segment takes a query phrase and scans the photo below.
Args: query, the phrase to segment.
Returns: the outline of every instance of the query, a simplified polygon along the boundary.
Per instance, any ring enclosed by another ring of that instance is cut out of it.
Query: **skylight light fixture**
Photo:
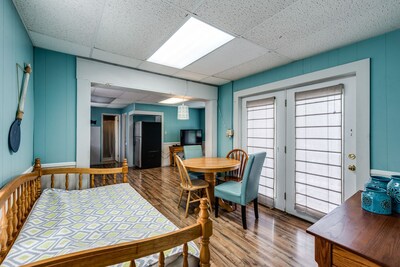
[[[234,37],[197,19],[191,17],[183,26],[160,47],[147,61],[164,65],[181,69],[209,53],[233,39]]]
[[[164,99],[166,100],[159,101],[159,103],[166,104],[175,104],[180,103],[186,101],[184,98],[180,98],[172,97],[173,98]]]

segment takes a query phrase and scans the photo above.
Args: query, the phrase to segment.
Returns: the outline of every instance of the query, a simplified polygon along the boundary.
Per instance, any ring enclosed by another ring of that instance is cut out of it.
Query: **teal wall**
[[[102,119],[102,114],[121,114],[122,110],[121,109],[105,108],[95,107],[91,107],[91,120],[96,120],[96,124],[95,125],[91,124],[91,126],[101,127]]]
[[[0,188],[15,176],[28,169],[33,164],[33,140],[34,118],[34,98],[33,85],[34,77],[31,76],[27,93],[25,105],[24,115],[21,126],[21,142],[19,150],[16,154],[9,151],[8,144],[8,134],[10,126],[15,119],[18,103],[18,93],[16,63],[24,67],[24,63],[29,63],[32,65],[33,73],[35,73],[35,65],[33,61],[33,46],[16,10],[11,0],[2,0],[0,3]],[[22,83],[23,75],[22,71],[19,71],[20,87]]]
[[[76,160],[76,93],[77,89],[76,80],[76,57],[74,56],[38,48],[34,48],[34,58],[36,68],[34,72],[35,102],[35,119],[34,142],[34,157],[40,157],[43,163],[72,162]]]
[[[371,168],[392,171],[400,171],[400,159],[399,155],[400,147],[400,121],[398,117],[400,111],[400,30],[395,31],[340,48],[279,67],[247,77],[219,87],[219,99],[218,103],[227,125],[232,125],[232,93],[240,90],[297,76],[367,58],[371,58],[371,141]],[[223,156],[232,146],[231,141],[224,137],[225,129],[219,120],[218,127],[218,155]]]
[[[223,85],[218,88],[218,122],[217,141],[217,150],[218,156],[224,157],[233,147],[233,143],[232,138],[226,137],[226,130],[233,128],[233,90],[232,82],[227,84]]]
[[[180,129],[201,129],[202,125],[201,124],[202,119],[204,122],[204,112],[200,111],[203,109],[189,109],[189,120],[177,120],[177,107],[173,107],[157,105],[144,104],[140,104],[132,104],[123,109],[122,113],[128,113],[133,110],[147,111],[160,112],[164,112],[164,142],[180,142]],[[203,134],[204,136],[204,129]]]

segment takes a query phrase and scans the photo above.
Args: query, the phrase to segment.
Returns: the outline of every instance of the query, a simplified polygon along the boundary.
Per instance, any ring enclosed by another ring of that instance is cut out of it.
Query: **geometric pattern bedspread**
[[[158,211],[127,183],[123,183],[90,189],[66,191],[61,189],[45,189],[30,213],[18,237],[1,266],[17,266],[48,258],[83,250],[146,238],[177,230],[178,228]],[[158,254],[135,260],[136,266],[145,266],[158,262]],[[199,256],[199,250],[194,243],[190,242],[188,247],[191,254],[195,256]],[[182,251],[182,245],[165,252],[166,257]],[[129,266],[129,263],[123,263],[115,266]]]

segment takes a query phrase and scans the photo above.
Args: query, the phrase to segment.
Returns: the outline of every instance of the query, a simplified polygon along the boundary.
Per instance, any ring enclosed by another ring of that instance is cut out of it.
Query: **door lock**
[[[356,166],[354,165],[349,165],[348,168],[350,171],[356,171]]]
[[[356,155],[352,153],[351,152],[348,156],[349,159],[354,160],[356,159]]]

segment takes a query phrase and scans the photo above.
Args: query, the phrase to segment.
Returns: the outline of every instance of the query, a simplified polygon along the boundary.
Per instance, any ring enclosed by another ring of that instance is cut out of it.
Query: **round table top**
[[[220,172],[224,172],[234,170],[239,168],[240,166],[240,161],[233,159],[213,157],[203,157],[201,158],[194,158],[183,160],[183,163],[188,170],[196,172],[209,173]]]

